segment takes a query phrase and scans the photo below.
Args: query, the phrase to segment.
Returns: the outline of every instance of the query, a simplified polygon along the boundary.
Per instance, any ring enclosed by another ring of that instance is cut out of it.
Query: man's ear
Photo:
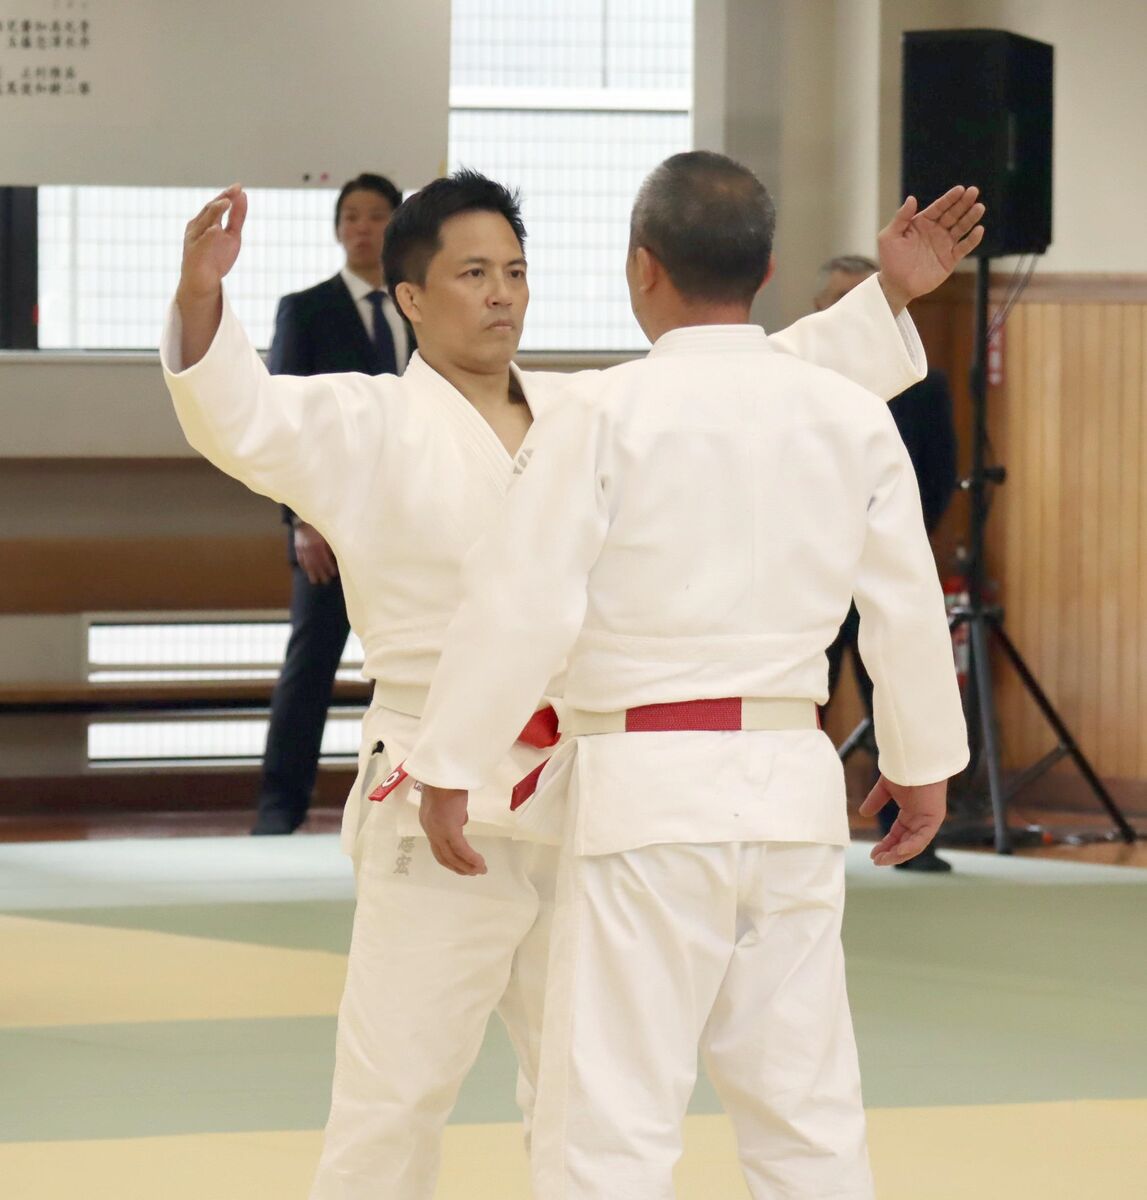
[[[654,289],[664,274],[664,268],[655,255],[644,246],[638,246],[635,251],[635,266],[637,289],[643,293],[647,293]]]
[[[419,304],[418,290],[409,281],[403,281],[393,290],[393,297],[401,312],[412,325],[419,325],[422,319]]]

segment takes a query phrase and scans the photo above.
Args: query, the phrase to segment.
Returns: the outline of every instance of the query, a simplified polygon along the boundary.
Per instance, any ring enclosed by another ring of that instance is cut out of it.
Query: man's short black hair
[[[766,277],[775,227],[775,207],[766,189],[748,168],[723,155],[707,151],[691,151],[674,155],[655,168],[642,184],[631,214],[631,249],[644,246],[661,262],[675,288],[687,299],[701,301],[750,303]]]
[[[520,211],[519,194],[473,170],[463,168],[446,177],[438,178],[404,201],[395,212],[387,229],[383,252],[383,268],[388,287],[392,292],[401,282],[408,281],[421,285],[425,283],[428,265],[441,246],[441,228],[448,219],[465,212],[486,211],[502,215],[510,225],[520,246],[524,249],[526,234]]]
[[[336,202],[335,219],[336,229],[341,217],[342,206],[347,196],[354,191],[372,191],[384,198],[390,205],[392,209],[397,209],[402,202],[402,194],[394,183],[382,175],[370,173],[363,173],[344,184],[340,191]]]

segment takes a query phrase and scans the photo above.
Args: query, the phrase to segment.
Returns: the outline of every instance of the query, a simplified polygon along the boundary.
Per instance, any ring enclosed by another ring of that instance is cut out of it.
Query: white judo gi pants
[[[740,1163],[753,1200],[872,1200],[857,1057],[846,991],[840,932],[844,893],[844,855],[841,847],[795,843],[663,844],[611,855],[564,858],[553,930],[541,1071],[532,1135],[535,1200],[673,1200],[672,1170],[681,1152],[681,1126],[695,1080],[698,1046],[713,1084],[735,1126]]]
[[[518,1101],[529,1125],[536,1081],[549,930],[559,848],[494,836],[469,838],[488,863],[488,875],[469,879],[452,874],[435,862],[425,837],[398,837],[392,805],[373,807],[362,832],[357,870],[357,900],[346,984],[339,1012],[331,1111],[310,1200],[432,1200],[439,1171],[442,1135],[462,1083],[478,1055],[490,1015],[496,1010],[507,1028],[520,1064]]]

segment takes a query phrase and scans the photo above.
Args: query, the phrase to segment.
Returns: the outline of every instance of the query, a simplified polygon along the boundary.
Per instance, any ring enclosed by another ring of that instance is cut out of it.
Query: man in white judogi
[[[188,440],[213,462],[255,490],[286,503],[324,533],[340,564],[351,624],[362,640],[375,698],[364,723],[360,772],[347,804],[343,846],[355,856],[358,902],[339,1030],[331,1116],[312,1196],[317,1200],[428,1200],[434,1191],[442,1129],[494,1010],[504,1019],[522,1065],[520,1099],[528,1117],[536,1073],[543,983],[557,850],[551,833],[514,829],[507,805],[513,784],[544,760],[553,730],[537,719],[491,770],[489,786],[472,796],[472,831],[490,870],[481,881],[454,879],[434,865],[406,787],[382,805],[363,800],[412,746],[446,626],[460,599],[460,563],[497,512],[513,477],[515,456],[530,451],[530,423],[563,401],[569,377],[519,372],[512,364],[528,299],[521,223],[513,196],[478,175],[436,181],[399,208],[388,231],[385,268],[393,293],[417,332],[419,349],[403,376],[270,377],[226,303],[220,284],[238,255],[247,199],[238,187],[222,194],[188,225],[182,277],[162,346],[167,381]],[[843,371],[889,398],[921,375],[925,364],[910,321],[889,308],[942,282],[956,261],[954,221],[979,216],[974,194],[956,188],[917,218],[909,205],[883,235],[885,274],[824,316],[808,318],[772,343]]]
[[[697,152],[671,157],[646,180],[634,208],[628,274],[635,315],[655,345],[646,360],[617,368],[542,422],[506,504],[465,565],[465,598],[449,630],[416,745],[404,768],[423,785],[422,818],[438,859],[460,875],[480,875],[488,866],[464,833],[466,789],[480,787],[568,654],[562,726],[573,737],[553,758],[520,818],[527,829],[564,816],[564,858],[554,924],[533,1142],[534,1188],[538,1200],[668,1200],[700,1043],[710,1076],[734,1122],[744,1175],[755,1200],[866,1200],[873,1195],[840,938],[847,825],[841,764],[815,718],[826,691],[826,650],[856,593],[862,653],[873,677],[882,775],[864,810],[897,799],[902,815],[872,855],[879,865],[901,862],[927,845],[944,813],[946,780],[967,763],[967,744],[941,590],[924,528],[913,468],[884,402],[836,375],[776,353],[748,313],[769,264],[773,219],[769,195],[750,172],[722,156]]]

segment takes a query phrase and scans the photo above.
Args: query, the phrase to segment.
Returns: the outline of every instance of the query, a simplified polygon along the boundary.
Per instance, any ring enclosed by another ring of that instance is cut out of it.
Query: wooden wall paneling
[[[285,534],[262,537],[112,538],[0,539],[0,613],[48,614],[99,611],[158,611],[287,608],[290,594],[290,571],[287,564]]]
[[[1041,619],[1038,660],[1040,682],[1055,705],[1061,689],[1059,675],[1061,628],[1060,585],[1062,529],[1060,499],[1062,485],[1059,468],[1062,451],[1063,357],[1062,333],[1058,305],[1039,305],[1043,331],[1043,350],[1039,402],[1039,420],[1042,436],[1042,454],[1038,466],[1041,482],[1041,511],[1045,536],[1038,587],[1041,610]],[[1042,745],[1050,749],[1058,740],[1039,715]]]
[[[1120,476],[1122,457],[1120,446],[1120,422],[1122,406],[1122,324],[1119,306],[1109,306],[1103,310],[1101,360],[1096,366],[1095,377],[1099,383],[1096,396],[1100,424],[1099,545],[1099,605],[1097,613],[1100,640],[1098,713],[1097,768],[1101,774],[1112,776],[1118,773],[1120,714],[1120,551],[1121,547]]]
[[[1058,321],[1062,346],[1062,367],[1061,448],[1058,469],[1061,542],[1060,547],[1060,581],[1056,602],[1059,610],[1058,689],[1050,698],[1077,738],[1082,714],[1080,659],[1079,650],[1082,620],[1082,537],[1081,514],[1082,478],[1082,427],[1090,407],[1086,393],[1082,335],[1082,305],[1073,304],[1060,307]]]
[[[1095,761],[1099,745],[1100,656],[1099,617],[1101,597],[1100,576],[1100,524],[1101,424],[1099,410],[1102,403],[1100,360],[1102,352],[1102,311],[1097,305],[1083,305],[1079,335],[1082,339],[1084,406],[1080,441],[1081,475],[1079,518],[1081,533],[1080,577],[1081,581],[1081,608],[1080,637],[1076,650],[1080,657],[1080,714],[1076,732],[1085,753]]]
[[[1109,779],[1147,778],[1147,277],[1042,277],[1038,278],[1013,311],[1006,330],[1004,385],[990,391],[988,417],[995,460],[1009,467],[1009,482],[996,491],[987,531],[987,574],[1000,585],[1008,632],[1033,667],[1040,682],[1102,775]],[[968,469],[971,415],[965,377],[972,350],[971,278],[954,280],[914,313],[932,363],[949,372],[961,445],[961,471]],[[996,661],[997,695],[1006,766],[1025,767],[1052,745],[1047,727],[1010,672]],[[933,539],[942,570],[967,531],[966,497],[960,496]],[[1002,288],[993,287],[992,308],[998,305]]]
[[[1027,441],[1023,434],[1021,394],[1025,377],[1023,366],[1027,345],[1027,312],[1017,308],[1008,321],[1005,346],[1004,385],[989,396],[992,460],[1008,468],[1008,484],[992,489],[989,519],[990,575],[1004,610],[1005,626],[1011,634],[1023,600],[1023,525],[1019,492],[1027,478],[1026,457]],[[1020,683],[1003,657],[992,653],[992,678],[995,688],[996,711],[1003,762],[1009,766],[1022,759],[1021,738],[1023,711]]]
[[[1012,634],[1038,679],[1044,675],[1040,651],[1043,600],[1041,586],[1045,536],[1043,507],[1046,485],[1042,470],[1043,420],[1043,366],[1044,346],[1042,305],[1028,305],[1024,309],[1022,352],[1025,364],[1023,386],[1012,393],[1010,406],[1018,424],[1018,442],[1024,447],[1018,460],[1022,473],[1016,480],[1011,501],[1018,501],[1021,528],[1019,562],[1008,564],[1009,587],[1018,593],[1012,607],[1018,620]],[[1014,766],[1037,759],[1048,748],[1042,720],[1034,703],[1023,692],[1019,708]]]
[[[1144,612],[1140,606],[1139,581],[1142,530],[1139,521],[1140,462],[1139,449],[1143,434],[1140,418],[1140,390],[1142,345],[1140,312],[1133,305],[1119,307],[1121,330],[1122,360],[1119,365],[1121,394],[1118,513],[1120,533],[1118,549],[1119,641],[1119,691],[1117,708],[1119,723],[1118,756],[1112,773],[1125,778],[1133,777],[1138,768],[1138,750],[1147,714],[1140,709],[1139,650]]]

